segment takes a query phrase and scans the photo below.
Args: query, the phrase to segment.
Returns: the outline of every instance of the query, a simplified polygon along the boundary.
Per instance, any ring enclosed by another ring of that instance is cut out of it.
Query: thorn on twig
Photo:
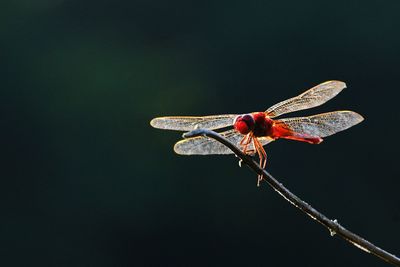
[[[336,231],[334,229],[330,228],[329,227],[330,234],[332,237],[336,235]],[[336,226],[338,222],[337,219],[336,219],[332,220],[332,221]]]
[[[242,167],[242,164],[243,160],[241,159],[239,159],[238,163],[239,167]]]

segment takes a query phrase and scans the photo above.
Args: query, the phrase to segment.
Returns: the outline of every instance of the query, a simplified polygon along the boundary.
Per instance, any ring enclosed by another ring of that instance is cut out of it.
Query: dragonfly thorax
[[[268,136],[272,136],[273,126],[273,120],[266,116],[265,112],[257,112],[252,114],[255,124],[254,125],[253,133],[255,137]]]

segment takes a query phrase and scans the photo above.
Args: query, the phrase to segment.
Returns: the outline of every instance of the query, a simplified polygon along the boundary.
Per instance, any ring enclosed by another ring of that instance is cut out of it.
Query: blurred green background
[[[14,0],[0,3],[1,133],[1,266],[357,266],[387,266],[382,261],[355,248],[338,238],[332,238],[326,230],[293,207],[267,186],[256,188],[256,175],[246,167],[239,168],[235,156],[184,157],[174,154],[172,147],[182,134],[154,129],[148,125],[151,118],[163,115],[202,115],[261,111],[281,100],[294,96],[323,81],[335,79],[346,81],[349,88],[324,106],[297,114],[312,114],[339,109],[350,109],[361,113],[366,119],[363,123],[347,131],[328,138],[319,146],[284,140],[267,145],[268,170],[295,193],[331,218],[394,254],[400,255],[400,178],[398,164],[399,130],[400,1],[207,1],[107,0],[93,1],[71,0]]]

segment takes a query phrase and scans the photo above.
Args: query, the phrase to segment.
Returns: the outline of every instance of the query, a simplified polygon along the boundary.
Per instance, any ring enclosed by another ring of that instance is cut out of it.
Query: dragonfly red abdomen
[[[299,133],[292,130],[282,125],[276,125],[276,123],[273,127],[271,137],[274,139],[282,138],[287,139],[305,142],[312,144],[318,144],[322,142],[323,140],[322,138],[317,136],[313,136],[303,133]]]

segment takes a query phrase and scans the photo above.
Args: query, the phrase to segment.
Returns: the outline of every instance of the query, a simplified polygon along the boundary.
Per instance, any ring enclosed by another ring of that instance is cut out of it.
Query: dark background
[[[2,1],[0,10],[1,134],[0,237],[2,266],[370,266],[387,266],[384,262],[363,252],[337,237],[330,237],[329,232],[293,207],[267,186],[256,188],[256,175],[246,167],[240,169],[234,156],[185,157],[174,154],[172,147],[182,133],[157,130],[149,126],[150,118],[163,115],[202,115],[261,111],[281,100],[294,96],[323,81],[335,79],[346,81],[349,88],[324,106],[297,114],[312,114],[339,109],[353,109],[367,118],[363,123],[347,131],[328,138],[319,146],[283,140],[268,145],[268,170],[290,189],[332,219],[395,254],[400,255],[399,130],[400,1],[153,1],[104,0],[96,1],[68,0]]]

